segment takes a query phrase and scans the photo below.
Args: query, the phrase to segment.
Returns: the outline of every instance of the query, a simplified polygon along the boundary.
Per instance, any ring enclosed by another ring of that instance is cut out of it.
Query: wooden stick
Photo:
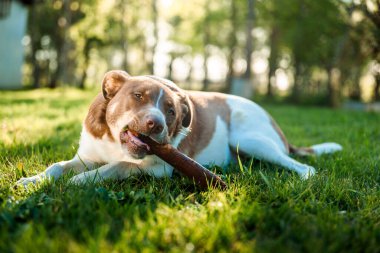
[[[193,180],[200,185],[204,190],[209,186],[220,188],[224,191],[227,187],[226,183],[221,179],[221,178],[205,168],[197,162],[184,154],[180,152],[175,148],[169,144],[160,144],[156,142],[150,138],[145,136],[139,136],[140,139],[145,143],[149,145],[151,152],[159,157],[179,171],[186,176]]]

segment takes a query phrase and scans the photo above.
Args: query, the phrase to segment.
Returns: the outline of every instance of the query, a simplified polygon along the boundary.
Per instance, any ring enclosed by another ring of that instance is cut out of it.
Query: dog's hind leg
[[[315,169],[308,165],[303,164],[295,160],[288,156],[280,146],[274,141],[272,139],[262,135],[256,134],[252,134],[247,136],[242,136],[238,135],[236,136],[231,136],[230,145],[234,148],[238,146],[240,151],[245,154],[261,160],[267,161],[281,166],[296,172],[300,175],[301,178],[306,179],[315,174]]]
[[[30,183],[34,184],[41,181],[45,179],[51,179],[56,180],[64,174],[69,172],[73,172],[77,174],[86,170],[92,169],[94,163],[90,161],[86,160],[82,160],[77,154],[73,159],[67,161],[63,161],[55,163],[50,166],[44,171],[34,176],[19,179],[16,184],[25,186]]]

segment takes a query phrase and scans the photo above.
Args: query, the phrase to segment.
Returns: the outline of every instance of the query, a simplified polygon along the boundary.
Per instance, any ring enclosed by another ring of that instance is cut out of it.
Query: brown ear
[[[126,81],[130,75],[126,72],[121,70],[114,70],[107,72],[104,77],[102,83],[102,89],[103,95],[106,100],[113,98],[120,89],[122,86]]]
[[[190,126],[191,121],[192,117],[192,114],[188,99],[189,98],[186,98],[184,103],[180,106],[182,106],[182,112],[184,116],[182,122],[182,126],[186,128]]]

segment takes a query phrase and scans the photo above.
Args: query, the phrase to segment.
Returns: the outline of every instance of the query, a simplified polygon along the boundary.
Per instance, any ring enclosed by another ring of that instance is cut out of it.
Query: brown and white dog
[[[301,163],[289,157],[289,153],[301,155],[332,153],[342,149],[341,145],[334,143],[326,143],[312,146],[308,148],[297,148],[289,144],[281,130],[268,113],[255,103],[240,97],[218,93],[191,91],[182,90],[171,81],[153,76],[131,76],[123,71],[114,70],[106,73],[102,85],[102,92],[95,99],[91,105],[83,125],[78,152],[72,160],[59,162],[52,165],[43,172],[35,176],[21,179],[17,182],[24,185],[37,182],[45,178],[52,178],[56,179],[67,172],[72,171],[77,174],[70,180],[75,183],[83,183],[87,181],[99,181],[107,179],[122,179],[136,173],[148,173],[157,177],[171,176],[173,168],[158,157],[149,154],[149,146],[139,139],[139,135],[145,135],[160,143],[169,143],[200,163],[204,165],[215,164],[220,166],[227,165],[236,158],[236,146],[242,154],[271,162],[296,172],[303,178],[307,178],[315,174],[315,168]]]

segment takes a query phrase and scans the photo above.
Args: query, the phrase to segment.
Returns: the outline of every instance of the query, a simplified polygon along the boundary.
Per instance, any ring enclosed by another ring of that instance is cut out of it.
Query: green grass
[[[177,175],[170,179],[157,179],[147,176],[140,176],[121,181],[82,186],[68,185],[68,176],[53,183],[46,183],[28,189],[14,188],[14,183],[23,175],[30,176],[44,170],[50,163],[71,158],[76,153],[82,120],[89,104],[95,93],[91,91],[86,92],[69,89],[60,89],[54,91],[44,90],[0,93],[0,252],[112,252],[150,251],[173,252],[380,252],[380,165],[380,114],[313,108],[299,108],[291,106],[264,106],[278,122],[292,143],[298,145],[309,145],[325,141],[335,141],[344,145],[344,151],[330,156],[303,158],[299,160],[317,168],[318,174],[310,180],[301,181],[296,174],[267,163],[254,161],[250,170],[251,161],[245,161],[243,167],[231,166],[230,171],[223,175],[229,186],[228,191],[222,192],[217,190],[201,191],[189,181]]]

